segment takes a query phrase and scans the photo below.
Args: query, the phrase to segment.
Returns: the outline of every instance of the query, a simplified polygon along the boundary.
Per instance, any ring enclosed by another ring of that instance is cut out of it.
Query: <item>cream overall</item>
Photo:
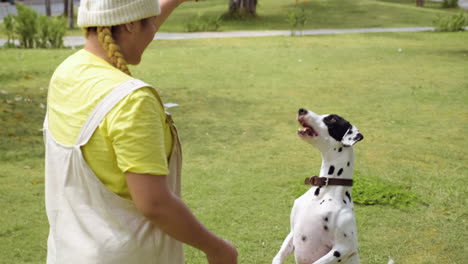
[[[48,241],[47,264],[180,264],[184,263],[182,244],[162,232],[148,220],[138,212],[133,202],[120,197],[105,187],[90,168],[83,157],[81,149],[89,140],[100,123],[109,111],[123,98],[135,90],[149,85],[139,80],[133,79],[122,84],[109,93],[96,107],[82,128],[75,145],[65,146],[56,142],[48,130],[48,115],[46,115],[44,126],[44,138],[46,149],[45,189],[46,209],[50,227]],[[181,189],[180,185],[181,169],[181,149],[176,129],[169,114],[167,114],[167,121],[171,128],[173,140],[173,147],[169,162],[168,184],[173,192],[180,197]]]

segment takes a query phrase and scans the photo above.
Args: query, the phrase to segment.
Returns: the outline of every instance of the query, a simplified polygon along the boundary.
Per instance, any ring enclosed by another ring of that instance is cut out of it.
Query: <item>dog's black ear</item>
[[[343,137],[341,141],[344,147],[350,147],[352,146],[359,141],[363,140],[364,137],[354,125],[351,125],[351,126],[347,131]]]
[[[335,114],[331,114],[323,118],[323,123],[327,126],[329,135],[337,141],[342,141],[343,137],[347,134],[346,133],[351,126],[351,124],[343,118],[340,116]]]

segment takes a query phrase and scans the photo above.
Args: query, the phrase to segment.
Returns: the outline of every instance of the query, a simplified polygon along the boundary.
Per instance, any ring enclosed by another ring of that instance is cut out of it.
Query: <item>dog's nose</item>
[[[308,111],[306,109],[302,108],[300,108],[298,112],[298,115],[306,115]]]

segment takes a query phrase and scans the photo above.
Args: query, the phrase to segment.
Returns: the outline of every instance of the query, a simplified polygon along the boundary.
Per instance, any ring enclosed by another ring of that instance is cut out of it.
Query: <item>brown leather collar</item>
[[[307,185],[320,186],[320,187],[329,185],[348,186],[352,186],[353,184],[353,180],[351,179],[328,178],[325,177],[312,176],[314,177],[306,178],[304,183]]]

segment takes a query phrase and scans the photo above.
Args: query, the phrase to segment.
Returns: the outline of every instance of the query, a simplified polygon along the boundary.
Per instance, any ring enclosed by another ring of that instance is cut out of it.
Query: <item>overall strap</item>
[[[94,133],[97,128],[102,121],[105,117],[113,108],[116,105],[124,98],[132,92],[143,87],[147,87],[151,85],[137,79],[132,79],[121,84],[110,92],[95,108],[82,127],[76,142],[75,146],[82,146],[86,144]]]
[[[45,118],[43,124],[43,130],[48,130],[48,110],[46,110]]]

